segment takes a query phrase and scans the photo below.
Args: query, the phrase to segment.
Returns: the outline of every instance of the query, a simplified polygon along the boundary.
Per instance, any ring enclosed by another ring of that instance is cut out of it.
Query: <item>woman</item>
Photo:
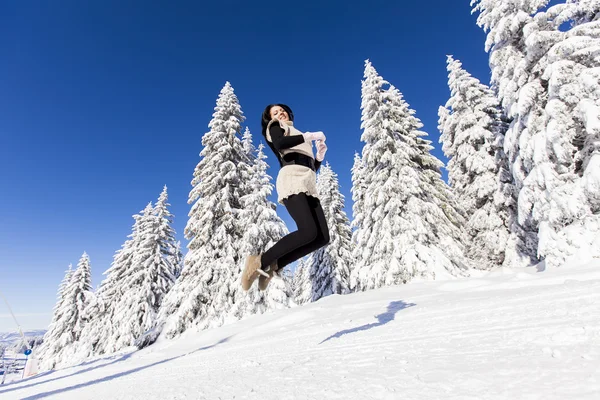
[[[277,271],[282,269],[287,265],[329,243],[329,232],[316,189],[316,175],[327,149],[324,132],[300,132],[293,124],[294,117],[291,109],[285,104],[270,104],[264,111],[262,117],[262,133],[268,144],[275,154],[281,166],[276,182],[278,202],[284,206],[297,224],[298,230],[283,237],[269,249],[261,254],[248,256],[241,280],[243,289],[247,291],[259,275],[259,290],[266,290],[268,283]],[[312,144],[315,140],[317,149],[316,160],[313,154]]]

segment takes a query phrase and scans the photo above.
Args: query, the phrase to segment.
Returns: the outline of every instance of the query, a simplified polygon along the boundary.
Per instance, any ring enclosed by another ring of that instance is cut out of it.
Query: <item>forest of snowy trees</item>
[[[188,242],[185,255],[175,239],[166,186],[155,204],[149,203],[135,218],[131,233],[118,251],[97,290],[92,290],[90,257],[84,252],[75,270],[70,265],[59,288],[52,321],[36,353],[42,369],[61,367],[132,346],[144,347],[161,338],[174,338],[189,329],[205,330],[270,310],[302,305],[332,294],[344,294],[425,279],[469,276],[469,270],[527,266],[542,263],[559,268],[572,257],[600,257],[600,0],[568,0],[548,7],[549,0],[471,0],[471,6],[478,15],[477,24],[488,34],[484,49],[488,52],[491,78],[489,86],[472,76],[454,56],[447,56],[449,99],[438,111],[441,146],[449,161],[446,166],[430,152],[434,145],[400,90],[380,76],[371,61],[366,60],[361,92],[361,152],[355,154],[352,170],[352,219],[344,213],[345,201],[333,166],[326,162],[318,173],[317,188],[330,231],[330,244],[300,260],[294,273],[286,269],[263,293],[254,286],[247,293],[241,290],[240,276],[246,256],[263,252],[289,232],[269,199],[273,191],[272,177],[268,175],[264,143],[256,146],[233,88],[228,81],[219,94],[193,177],[188,201],[190,208],[184,234]],[[442,178],[442,167],[448,170],[448,184]]]

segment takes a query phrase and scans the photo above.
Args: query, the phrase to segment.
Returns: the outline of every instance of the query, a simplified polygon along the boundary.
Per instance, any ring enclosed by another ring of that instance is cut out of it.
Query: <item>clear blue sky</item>
[[[164,184],[168,185],[177,234],[184,244],[183,232],[190,206],[187,202],[194,167],[198,163],[202,137],[211,118],[217,95],[227,80],[232,83],[256,142],[260,142],[260,114],[268,102],[283,102],[293,107],[300,130],[323,130],[328,137],[327,158],[338,175],[351,219],[350,171],[355,151],[360,151],[360,87],[365,61],[368,57],[381,75],[400,89],[425,126],[436,147],[434,154],[445,162],[438,143],[437,108],[448,100],[446,54],[453,54],[475,76],[488,83],[489,71],[484,45],[485,36],[470,11],[469,0],[412,2],[374,0],[367,2],[330,1],[262,2],[234,1],[42,1],[16,0],[3,2],[0,11],[0,48],[3,56],[0,65],[0,171],[3,189],[0,199],[0,290],[9,299],[24,328],[47,328],[58,286],[69,263],[75,266],[84,250],[91,258],[95,288],[134,224],[131,217],[157,198]],[[4,304],[0,303],[0,332],[15,328]],[[268,152],[269,174],[275,178],[278,168],[274,156]],[[278,211],[291,230],[296,228],[284,208],[278,205]]]

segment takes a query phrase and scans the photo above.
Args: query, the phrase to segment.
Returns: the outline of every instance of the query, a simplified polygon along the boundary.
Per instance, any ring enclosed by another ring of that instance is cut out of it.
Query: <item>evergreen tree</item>
[[[139,245],[142,240],[142,230],[145,223],[145,218],[152,214],[152,210],[149,205],[139,214],[133,215],[134,223],[130,234],[119,250],[115,253],[110,268],[103,273],[106,277],[101,283],[96,294],[96,301],[89,305],[88,312],[93,318],[84,331],[78,349],[78,355],[85,358],[90,356],[116,352],[119,348],[115,341],[115,332],[120,330],[122,322],[116,315],[125,296],[131,295],[133,289],[129,285],[130,276],[136,269],[135,261],[139,249]]]
[[[167,186],[164,186],[163,191],[160,195],[158,200],[154,208],[153,213],[157,219],[157,243],[160,248],[160,253],[162,257],[161,278],[166,285],[162,288],[163,292],[160,296],[158,303],[161,303],[164,296],[170,289],[173,284],[175,279],[179,276],[181,269],[181,265],[183,258],[180,248],[180,243],[175,239],[176,232],[172,226],[173,222],[173,216],[167,207],[171,206],[168,202]]]
[[[548,265],[561,265],[564,261],[564,257],[577,252],[581,245],[592,250],[598,231],[596,192],[598,178],[589,165],[596,151],[597,135],[597,58],[593,54],[597,39],[597,22],[585,22],[595,18],[597,7],[593,2],[571,1],[544,9],[548,1],[511,1],[509,5],[499,2],[481,0],[475,9],[481,12],[477,22],[487,30],[493,82],[501,88],[507,86],[508,78],[499,73],[514,63],[518,78],[513,77],[512,103],[502,103],[512,121],[506,135],[505,150],[518,195],[518,222],[524,233],[525,252],[533,259],[546,257]],[[506,53],[510,43],[517,43],[523,58],[516,64],[513,58],[503,57],[504,63],[498,62],[500,54]],[[573,28],[563,33],[560,28],[566,21],[571,21]],[[521,16],[518,23],[512,18],[516,12]],[[507,28],[506,21],[511,21],[511,29]]]
[[[181,274],[181,272],[183,268],[183,262],[184,258],[183,254],[181,250],[181,242],[177,241],[175,245],[175,255],[173,265],[175,269],[174,272],[175,279],[177,279]]]
[[[51,369],[61,365],[68,365],[71,361],[68,357],[73,354],[73,344],[79,340],[85,323],[82,317],[85,309],[93,297],[91,282],[91,268],[89,256],[84,252],[76,268],[64,289],[64,295],[61,309],[58,313],[60,317],[49,336],[44,338],[45,348],[41,352],[44,358],[40,362],[40,369]]]
[[[352,261],[351,232],[349,220],[343,210],[344,206],[344,197],[340,192],[339,182],[335,173],[327,162],[320,170],[317,180],[317,186],[319,197],[329,229],[330,243],[310,254],[306,268],[310,282],[310,291],[305,291],[303,296],[299,299],[303,303],[316,301],[321,298],[333,294],[345,294],[349,292],[350,269]]]
[[[124,289],[124,293],[115,304],[111,322],[112,329],[108,338],[108,349],[112,352],[133,345],[138,337],[154,327],[157,314],[163,299],[172,287],[175,280],[172,262],[174,243],[172,235],[173,231],[169,224],[166,195],[164,190],[155,209],[150,202],[143,212],[140,222],[138,240],[133,259],[129,269],[121,284]]]
[[[490,67],[492,71],[492,84],[496,87],[504,112],[512,121],[505,135],[504,150],[508,160],[508,164],[518,196],[518,229],[513,232],[520,235],[517,242],[508,246],[506,256],[513,261],[513,265],[518,266],[529,265],[537,259],[538,227],[529,212],[524,212],[522,190],[524,183],[532,168],[531,158],[534,133],[533,129],[543,124],[543,105],[546,101],[542,83],[539,79],[539,71],[534,71],[534,64],[548,48],[551,35],[539,35],[538,49],[534,52],[528,52],[525,33],[534,21],[538,11],[547,4],[549,0],[472,0],[471,4],[475,6],[473,11],[479,11],[478,24],[487,31],[486,50],[490,52]]]
[[[600,85],[599,58],[596,52],[600,41],[600,1],[586,1],[570,0],[565,4],[552,7],[543,13],[529,37],[537,37],[540,23],[553,25],[559,38],[537,65],[548,99],[545,105],[544,125],[533,145],[533,168],[524,185],[520,202],[524,211],[529,211],[535,221],[539,223],[539,255],[545,258],[547,265],[556,266],[564,264],[569,257],[581,259],[600,255]],[[563,32],[558,31],[559,26],[569,22],[570,28]]]
[[[440,169],[443,164],[430,154],[431,144],[423,137],[427,134],[419,130],[422,126],[397,89],[381,78],[367,59],[362,87],[362,130],[361,141],[365,142],[362,152],[361,190],[364,203],[361,210],[362,220],[359,226],[353,257],[356,261],[355,277],[356,289],[363,290],[389,285],[405,283],[416,277],[434,279],[440,275],[465,275],[468,267],[462,241],[464,234],[464,219],[449,188],[441,179]]]
[[[352,197],[353,201],[352,210],[353,217],[351,222],[352,236],[351,240],[353,248],[356,248],[357,243],[364,241],[359,235],[367,233],[363,230],[357,229],[363,222],[364,218],[364,194],[365,190],[364,177],[364,165],[359,154],[355,151],[353,166],[351,170],[352,187],[351,188]],[[358,284],[357,280],[358,276],[355,273],[351,273],[350,278],[350,289],[356,288]],[[350,267],[352,272],[355,268],[356,259],[353,259],[353,265]]]
[[[311,301],[313,289],[309,274],[310,271],[308,270],[306,265],[308,260],[307,257],[300,258],[297,263],[297,266],[293,275],[292,286],[293,294],[295,303],[299,305],[307,303]]]
[[[500,187],[500,166],[497,161],[502,150],[498,147],[502,142],[506,124],[502,122],[499,102],[491,89],[481,83],[462,68],[461,62],[448,56],[449,85],[451,96],[445,106],[439,109],[439,126],[444,153],[449,159],[448,166],[449,182],[468,218],[466,229],[470,237],[467,247],[467,256],[475,261],[474,266],[482,269],[502,265],[509,237],[509,216],[506,208],[494,202]]]
[[[65,329],[63,315],[64,311],[65,295],[66,288],[68,287],[73,274],[72,265],[71,263],[65,273],[63,279],[59,285],[56,304],[53,310],[53,314],[51,322],[44,336],[42,345],[38,350],[37,357],[43,360],[47,357],[51,357],[60,350],[58,340],[57,340]]]
[[[254,157],[255,148],[252,141],[252,135],[248,127],[246,127],[244,133],[242,137],[242,145],[245,152],[249,160],[253,159]]]
[[[173,288],[166,297],[159,313],[160,328],[166,337],[174,337],[192,326],[218,324],[223,322],[225,314],[231,311],[239,286],[239,272],[245,259],[239,255],[244,232],[240,219],[241,207],[240,200],[248,191],[247,185],[251,172],[247,155],[240,140],[241,124],[244,119],[238,99],[228,81],[220,92],[212,119],[209,124],[210,129],[202,138],[201,160],[196,167],[188,202],[192,205],[184,234],[189,241],[187,254],[184,259],[184,268]]]
[[[260,144],[257,151],[252,143],[251,136],[244,136],[244,147],[247,151],[252,166],[250,179],[248,183],[248,193],[240,199],[243,210],[240,213],[240,222],[245,228],[240,250],[243,260],[245,255],[262,253],[272,246],[277,240],[288,233],[286,226],[276,213],[276,204],[267,199],[273,193],[273,187],[270,176],[266,172],[268,166],[265,161],[264,144]],[[239,291],[240,282],[236,280],[236,294],[235,305],[232,312],[236,319],[240,319],[246,316],[264,312],[270,308],[289,308],[292,295],[291,288],[279,278],[275,277],[271,281],[265,294],[261,293],[256,284],[247,292]],[[241,276],[242,264],[237,275]],[[250,134],[247,128],[245,134]],[[283,272],[279,271],[278,276]]]

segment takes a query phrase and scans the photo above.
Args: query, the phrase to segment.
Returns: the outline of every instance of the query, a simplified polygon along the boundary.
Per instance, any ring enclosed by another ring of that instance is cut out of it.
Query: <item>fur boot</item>
[[[246,260],[245,267],[244,271],[242,272],[241,281],[242,287],[244,291],[248,291],[256,279],[259,275],[268,276],[266,272],[261,269],[261,259],[262,253],[257,255],[249,255]]]

